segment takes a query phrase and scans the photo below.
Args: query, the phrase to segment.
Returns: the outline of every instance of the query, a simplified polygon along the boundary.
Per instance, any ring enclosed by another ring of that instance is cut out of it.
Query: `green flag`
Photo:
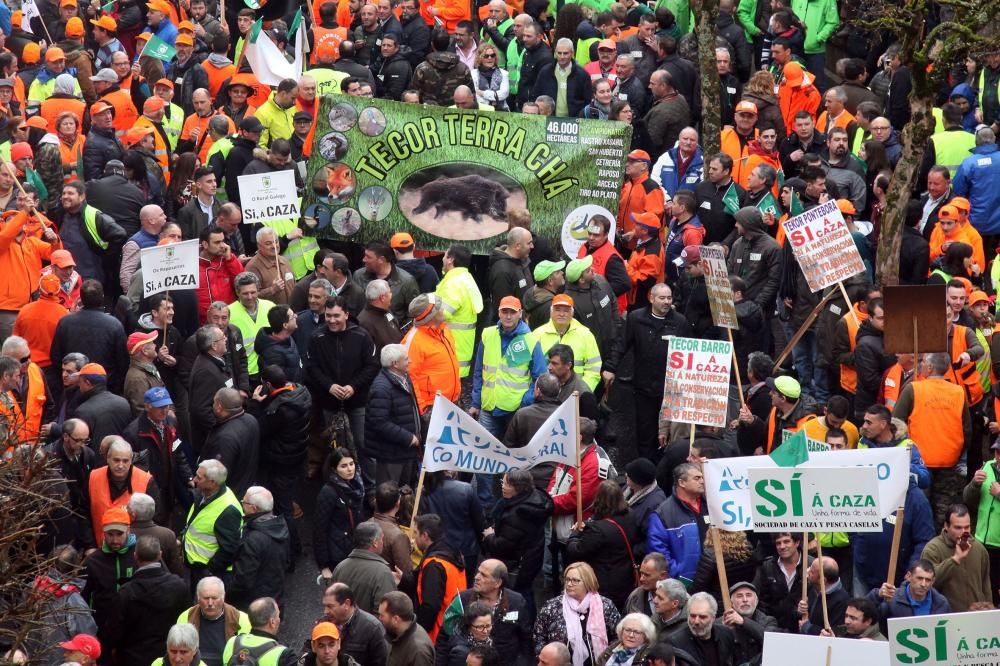
[[[263,24],[262,23],[263,19],[261,18],[256,21],[252,26],[248,33],[247,38],[248,43],[255,43],[257,40],[262,29]]]
[[[176,49],[172,46],[154,34],[145,45],[140,55],[145,55],[167,62],[171,61],[176,55]]]
[[[780,218],[780,215],[777,202],[769,190],[756,206],[763,216],[764,215],[769,212],[776,218]]]
[[[785,175],[782,169],[777,169],[777,175],[778,191],[780,192],[784,185]]]
[[[787,440],[783,442],[769,454],[772,460],[780,467],[795,467],[809,460],[806,432],[800,429],[791,437]]]
[[[794,217],[803,213],[804,209],[799,198],[798,194],[793,190],[791,194],[791,205],[789,213],[790,217]]]
[[[725,209],[730,215],[734,215],[739,209],[739,197],[735,187],[735,180],[730,185],[723,197],[722,200]]]
[[[288,28],[287,35],[287,39],[290,43],[294,41],[294,36],[302,23],[302,11],[300,7],[296,12]]]

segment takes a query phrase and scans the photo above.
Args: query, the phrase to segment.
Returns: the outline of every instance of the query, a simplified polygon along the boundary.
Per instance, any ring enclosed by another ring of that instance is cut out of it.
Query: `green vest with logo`
[[[328,94],[341,94],[341,82],[349,77],[347,73],[334,70],[324,66],[320,66],[309,69],[307,73],[315,79],[316,83],[317,95],[320,96]]]
[[[990,342],[981,329],[977,327],[974,330],[975,335],[985,351],[982,357],[976,361],[976,367],[980,377],[980,383],[983,389],[985,395],[989,395],[991,391],[991,365]]]
[[[109,245],[100,235],[97,228],[97,215],[101,212],[89,205],[85,205],[82,212],[83,216],[84,226],[88,234],[96,245],[103,250],[107,250]]]
[[[496,26],[496,31],[501,35],[505,35],[507,31],[514,23],[513,19],[509,17]],[[502,68],[506,66],[506,53],[497,47],[497,66]],[[496,46],[484,27],[481,30],[480,46],[484,43],[493,44]]]
[[[218,543],[215,533],[215,524],[225,509],[231,506],[236,508],[243,515],[242,507],[232,490],[226,487],[224,491],[216,497],[195,515],[195,504],[192,504],[187,517],[187,526],[184,537],[184,550],[186,561],[190,564],[196,564],[207,565],[218,550]],[[233,570],[231,565],[228,570]]]
[[[945,131],[933,134],[930,138],[934,146],[935,164],[948,167],[952,179],[963,160],[971,155],[971,150],[976,146],[975,135],[965,131]]]
[[[314,258],[319,249],[316,239],[311,236],[304,236],[301,238],[290,241],[282,255],[289,263],[296,280],[300,279],[315,268]],[[299,225],[297,219],[288,218],[280,220],[273,220],[263,223],[267,227],[274,229],[277,234],[283,238]],[[298,205],[301,211],[302,200],[299,196]]]
[[[990,460],[982,468],[986,476],[980,490],[980,499],[978,508],[975,538],[988,547],[1000,547],[1000,501],[989,492],[992,483],[998,480],[995,468],[996,463]],[[992,511],[997,511],[997,520],[993,520]]]
[[[512,96],[516,95],[518,91],[521,65],[524,51],[523,47],[519,44],[517,39],[512,39],[509,43],[505,55],[506,68],[509,76],[509,94]]]
[[[529,335],[518,335],[510,343],[506,354],[501,354],[501,342],[499,330],[495,325],[483,330],[482,338],[483,350],[481,404],[482,410],[487,411],[498,409],[508,412],[513,412],[520,408],[523,396],[531,387],[531,366],[532,352],[535,342]],[[518,354],[527,357],[518,363],[515,359]]]
[[[166,134],[171,151],[177,150],[176,149],[183,126],[184,120],[184,113],[182,108],[175,104],[169,103],[169,109],[170,113],[168,117],[165,113],[161,123]]]
[[[231,638],[226,644],[222,657],[222,666],[228,666],[231,662],[236,663],[235,658],[242,651],[260,648],[268,644],[274,644],[262,654],[258,654],[257,662],[258,666],[277,666],[282,654],[287,648],[278,643],[276,639],[250,634],[240,634]]]
[[[456,353],[459,361],[460,377],[468,377],[471,367],[471,360],[474,352],[477,316],[474,300],[478,299],[479,312],[482,310],[482,301],[477,285],[466,267],[454,267],[445,274],[436,289],[436,294],[441,298],[447,324],[453,335],[456,347]]]
[[[210,147],[206,155],[206,163],[210,161],[213,155],[217,153],[221,153],[224,159],[227,158],[233,146],[233,137],[225,136],[214,142]]]
[[[275,304],[265,299],[258,299],[256,318],[252,318],[248,312],[238,300],[230,305],[230,323],[239,329],[243,338],[243,344],[247,354],[248,372],[251,376],[259,374],[259,358],[254,348],[257,332],[262,328],[268,325],[267,314]]]
[[[590,51],[591,45],[600,41],[600,38],[587,38],[589,39],[578,40],[576,47],[575,60],[581,67],[585,66],[591,62]]]

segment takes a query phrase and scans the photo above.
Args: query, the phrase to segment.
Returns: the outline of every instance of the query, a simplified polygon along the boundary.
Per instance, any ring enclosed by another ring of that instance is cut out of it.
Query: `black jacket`
[[[425,489],[424,498],[420,508],[422,514],[436,514],[440,516],[445,529],[444,541],[461,553],[471,562],[475,559],[479,552],[479,543],[482,531],[486,526],[482,508],[478,500],[475,489],[470,483],[454,479],[444,479],[431,493]]]
[[[491,517],[494,533],[483,538],[483,552],[485,557],[500,559],[507,566],[511,579],[511,586],[523,587],[535,578],[542,565],[544,542],[544,528],[553,511],[552,498],[545,492],[534,488],[509,499],[500,499],[495,506]]]
[[[751,300],[744,299],[734,304],[740,329],[732,332],[734,344],[734,354],[741,372],[745,374],[749,354],[755,351],[766,352],[764,333],[767,325],[760,306]],[[730,379],[735,383],[735,376]]]
[[[240,204],[240,197],[238,183],[238,176],[243,174],[246,167],[254,159],[253,151],[257,144],[250,140],[242,137],[238,137],[233,140],[233,146],[228,156],[224,160],[224,172],[225,190],[229,201]]]
[[[69,543],[79,550],[94,547],[93,529],[90,520],[89,479],[90,472],[101,465],[97,454],[91,447],[83,447],[77,460],[70,460],[60,439],[48,445],[45,450],[49,458],[55,461],[54,471],[66,482],[68,500],[63,508],[70,514],[58,523],[60,527],[67,528],[58,535],[56,539],[57,544]]]
[[[107,372],[109,389],[120,393],[130,361],[126,348],[126,338],[124,328],[118,320],[98,309],[84,309],[68,315],[59,320],[53,337],[51,349],[51,358],[60,360],[69,352],[79,352],[87,356],[90,362],[102,365]]]
[[[537,96],[533,89],[541,71],[545,66],[553,62],[552,54],[548,45],[541,41],[534,47],[526,47],[522,55],[520,71],[519,86],[517,100],[519,105]]]
[[[505,250],[507,246],[502,246],[493,249],[489,258],[488,283],[490,302],[488,309],[490,323],[497,321],[497,312],[500,301],[506,296],[514,296],[522,300],[525,294],[534,284],[533,277],[527,261],[512,258]]]
[[[615,373],[627,353],[633,353],[635,358],[635,368],[633,377],[620,377],[624,381],[631,381],[634,389],[650,396],[662,396],[667,356],[667,345],[663,344],[666,336],[691,337],[691,327],[685,318],[674,310],[670,310],[662,320],[652,315],[650,306],[629,313],[626,319],[623,335],[619,339],[611,358],[604,362],[605,369]]]
[[[300,352],[294,340],[291,336],[283,340],[276,340],[271,336],[272,330],[269,326],[265,326],[256,333],[254,350],[258,355],[259,369],[272,365],[277,365],[283,370],[288,381],[299,382],[303,373]]]
[[[166,652],[166,635],[181,613],[188,608],[190,599],[188,585],[178,576],[169,572],[163,564],[158,562],[151,566],[137,571],[131,580],[122,587],[117,596],[113,629],[116,633],[115,640],[117,662],[123,664],[144,664],[151,662]]]
[[[376,617],[360,608],[356,607],[350,619],[340,627],[341,658],[346,653],[360,665],[385,666],[388,654],[388,645],[386,641],[384,627]]]
[[[903,227],[899,261],[899,276],[900,284],[911,285],[921,285],[926,283],[929,270],[929,242],[913,227]],[[929,221],[927,227],[932,228]]]
[[[421,293],[429,293],[434,292],[440,279],[436,270],[423,258],[415,258],[413,259],[397,260],[396,266],[410,274],[416,282]]]
[[[130,535],[125,547],[119,551],[110,551],[105,545],[92,553],[84,560],[85,585],[81,593],[84,599],[93,611],[94,620],[98,626],[98,638],[102,644],[102,650],[112,648],[115,631],[114,621],[115,613],[114,608],[118,591],[135,573],[136,566],[134,558],[135,540],[134,535]],[[173,616],[175,621],[180,611]]]
[[[121,435],[131,444],[136,456],[136,465],[153,475],[161,492],[162,508],[165,515],[171,515],[174,504],[174,496],[182,490],[187,493],[187,485],[193,475],[185,455],[181,450],[173,451],[173,445],[178,439],[177,423],[173,416],[168,415],[165,422],[162,435],[153,424],[145,413],[142,413],[125,428]]]
[[[336,333],[332,332],[325,326],[317,330],[310,339],[306,357],[307,382],[317,403],[325,409],[350,409],[364,407],[367,402],[369,388],[379,369],[380,363],[375,354],[375,346],[370,336],[363,328],[352,322],[348,322],[346,330]],[[342,385],[351,385],[355,394],[345,401],[334,398],[328,391],[334,383]]]
[[[694,63],[675,54],[665,58],[657,68],[668,72],[671,76],[673,88],[692,104],[692,119],[696,120],[701,118],[701,106],[700,81],[697,68]]]
[[[403,92],[409,85],[412,75],[413,68],[408,59],[402,53],[398,53],[383,62],[376,75],[376,85],[379,97],[399,101]]]
[[[283,596],[285,572],[290,560],[289,543],[290,535],[284,517],[268,512],[245,516],[244,530],[234,565],[232,576],[226,588],[228,602],[244,610],[253,600],[263,597],[271,597],[281,602]]]
[[[410,380],[404,380],[386,369],[382,369],[373,380],[369,391],[365,417],[365,450],[367,455],[380,462],[395,462],[416,461],[420,459],[420,450],[412,445],[412,438],[415,434],[419,439],[421,431],[420,415]]]
[[[774,312],[775,302],[781,277],[781,248],[767,232],[761,220],[756,228],[746,228],[749,238],[739,237],[733,244],[727,260],[727,267],[730,273],[737,275],[747,282],[744,297],[754,301],[759,305],[766,319]]]
[[[533,613],[526,605],[525,598],[519,593],[511,589],[508,584],[501,589],[499,601],[493,608],[493,627],[491,635],[493,648],[511,664],[525,664],[533,655],[532,633],[533,625]],[[445,664],[460,663],[464,666],[469,647],[468,638],[459,631],[450,636],[442,629],[435,643],[436,664]],[[459,592],[462,608],[468,608],[470,604],[480,600],[479,596],[472,588]],[[459,655],[463,656],[461,662],[453,661]],[[460,646],[456,651],[456,643]]]
[[[571,71],[566,82],[566,98],[569,116],[576,118],[580,112],[591,100],[593,95],[590,76],[577,62],[571,62]],[[539,69],[535,83],[531,91],[532,98],[536,98],[541,95],[547,95],[556,100],[559,88],[554,69],[558,66],[556,62],[550,62]]]
[[[186,63],[181,64],[175,59],[172,63],[171,76],[174,80],[183,79],[172,101],[180,106],[187,115],[194,113],[192,97],[194,91],[202,88],[207,90],[209,86],[208,76],[206,71],[197,55],[193,54]]]
[[[802,581],[801,576],[802,567],[800,561],[790,585],[786,584],[785,576],[776,557],[768,557],[759,567],[753,582],[758,591],[760,610],[775,618],[781,628],[790,633],[798,633],[798,624],[797,605],[801,598]]]
[[[97,180],[102,177],[105,165],[112,160],[120,160],[124,154],[124,148],[112,129],[106,130],[92,127],[86,138],[82,155],[85,181]]]
[[[707,244],[726,241],[729,245],[735,226],[735,217],[726,210],[723,199],[730,185],[728,184],[718,187],[713,183],[707,178],[696,185],[695,192],[699,205],[698,216],[706,231],[703,243]],[[738,207],[745,206],[746,190],[734,181],[730,181],[734,187],[738,200]]]
[[[799,138],[794,132],[786,136],[779,145],[779,155],[786,180],[799,175],[802,161],[792,161],[790,155],[797,150],[801,150],[805,153],[813,153],[819,155],[826,146],[826,135],[818,131],[814,131],[811,140],[808,144],[803,145]]]
[[[213,223],[221,208],[222,203],[217,199],[213,200],[212,213],[213,211],[212,219],[208,219],[196,198],[192,198],[188,203],[176,211],[175,217],[177,222],[181,227],[184,238],[198,238],[201,232],[208,226]]]
[[[714,326],[705,278],[702,276],[691,278],[687,276],[681,276],[677,291],[683,295],[681,304],[675,303],[675,307],[683,307],[683,315],[691,325],[693,337],[707,339],[718,339],[726,337],[721,330]]]
[[[638,536],[628,511],[605,518],[588,520],[583,530],[571,532],[567,542],[567,552],[570,562],[583,561],[591,565],[597,577],[601,594],[612,600],[618,608],[623,607],[628,596],[637,584],[634,566],[634,554],[632,548]]]
[[[714,551],[710,548],[703,548],[690,589],[690,593],[703,592],[708,592],[716,599],[717,603],[722,604],[721,591]],[[751,581],[756,573],[758,562],[758,558],[751,553],[748,557],[741,559],[725,557],[723,561],[728,581]]]
[[[73,416],[84,421],[89,426],[91,441],[91,446],[97,449],[105,436],[121,434],[132,420],[132,412],[128,401],[124,398],[109,391],[107,385],[97,384],[90,393],[81,394],[81,402],[77,407]]]
[[[411,66],[415,68],[423,61],[430,49],[431,31],[421,15],[418,14],[409,19],[401,19],[402,35],[400,53],[407,58]]]
[[[884,336],[882,331],[875,329],[869,318],[862,322],[857,332],[854,362],[857,373],[857,383],[854,404],[854,413],[862,418],[867,408],[876,403],[885,372],[896,363],[896,356],[884,352]]]
[[[188,384],[192,442],[195,452],[200,451],[208,433],[217,420],[212,409],[215,392],[228,385],[232,386],[233,378],[224,361],[206,354],[198,354],[191,367]]]
[[[583,290],[578,283],[566,284],[565,293],[574,300],[574,317],[588,328],[595,336],[602,359],[611,357],[614,346],[621,334],[623,321],[618,311],[617,300],[607,280],[602,276],[595,274],[589,287]]]
[[[312,408],[312,399],[308,390],[302,384],[291,384],[289,389],[273,392],[261,402],[253,400],[248,403],[248,409],[257,419],[260,428],[261,462],[264,467],[296,468],[305,460]]]
[[[256,419],[241,410],[239,413],[215,424],[208,433],[201,454],[201,460],[214,458],[222,462],[228,471],[227,484],[240,499],[247,489],[256,483],[259,458],[259,428]]]
[[[433,629],[438,615],[447,601],[445,597],[447,576],[444,567],[436,561],[428,561],[428,558],[433,557],[446,560],[455,565],[459,570],[464,571],[465,565],[462,555],[452,547],[444,540],[440,540],[431,544],[427,549],[420,564],[413,573],[413,581],[419,580],[420,589],[416,596],[420,598],[420,604],[415,608],[416,618],[416,623],[429,632]]]
[[[320,491],[316,500],[316,511],[313,521],[314,528],[313,545],[314,554],[318,568],[328,568],[332,570],[351,553],[353,528],[367,517],[364,502],[364,491],[360,474],[356,473],[354,478],[347,482],[331,471],[330,477]]]
[[[148,202],[146,197],[140,189],[119,175],[111,175],[93,180],[89,180],[86,184],[86,195],[88,204],[108,215],[125,231],[126,235],[130,237],[140,229],[139,218],[139,212]]]
[[[709,640],[703,640],[695,638],[686,624],[668,637],[669,643],[677,649],[693,656],[698,664],[716,663],[722,666],[735,666],[735,637],[733,631],[724,625],[714,624],[712,628],[712,634]],[[705,649],[710,645],[714,645],[718,653],[718,661],[709,661],[704,657]]]

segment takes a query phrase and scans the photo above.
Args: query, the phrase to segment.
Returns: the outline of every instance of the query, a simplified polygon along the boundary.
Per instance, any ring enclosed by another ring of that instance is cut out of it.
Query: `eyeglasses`
[[[488,624],[475,624],[471,625],[472,629],[483,631],[491,630],[494,624],[490,623]]]
[[[640,636],[645,634],[641,629],[626,628],[622,630],[622,634],[625,635]]]
[[[582,584],[582,579],[576,578],[571,578],[568,577],[564,578],[564,583],[573,585]]]
[[[89,437],[82,438],[78,438],[71,435],[67,435],[69,439],[76,443],[86,445],[91,441]]]
[[[486,53],[482,55],[482,58],[486,59],[487,58],[495,58],[498,56],[494,53]]]

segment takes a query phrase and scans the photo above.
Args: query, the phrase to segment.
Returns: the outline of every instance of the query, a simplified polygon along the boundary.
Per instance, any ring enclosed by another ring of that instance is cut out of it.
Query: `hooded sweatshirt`
[[[747,286],[744,297],[754,301],[760,306],[765,316],[769,318],[774,310],[774,304],[781,276],[781,250],[776,241],[768,234],[760,211],[753,207],[745,207],[736,212],[735,218],[738,225],[742,226],[746,233],[735,241],[727,260],[728,270],[745,280]]]

